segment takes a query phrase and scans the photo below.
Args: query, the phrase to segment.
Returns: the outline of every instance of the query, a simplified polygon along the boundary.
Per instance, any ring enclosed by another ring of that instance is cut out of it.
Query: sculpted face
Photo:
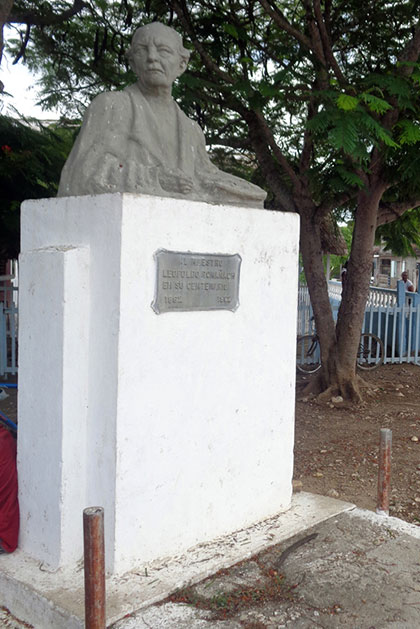
[[[180,54],[181,43],[180,38],[176,32],[160,23],[153,23],[139,29],[134,36],[130,52],[130,59],[132,67],[142,84],[150,88],[171,87],[175,80],[185,69],[187,62]]]

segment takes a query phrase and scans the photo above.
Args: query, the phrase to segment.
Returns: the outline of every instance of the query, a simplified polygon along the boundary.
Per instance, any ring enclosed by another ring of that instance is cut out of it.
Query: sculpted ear
[[[188,60],[186,59],[182,59],[182,57],[180,61],[179,68],[180,68],[178,76],[181,76],[184,72],[186,69],[188,64]]]
[[[179,64],[179,71],[178,76],[181,76],[182,73],[183,75],[187,67],[188,63],[185,59],[181,59],[180,63]]]

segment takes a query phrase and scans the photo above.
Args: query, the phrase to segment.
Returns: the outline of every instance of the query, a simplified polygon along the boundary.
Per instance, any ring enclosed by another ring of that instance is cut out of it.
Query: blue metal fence
[[[18,289],[7,282],[0,282],[0,377],[9,374],[13,375],[17,373],[18,369],[17,344],[18,322],[18,307],[17,303],[18,295]]]
[[[383,341],[385,349],[384,363],[404,363],[408,362],[420,365],[420,293],[405,293],[403,284],[399,281],[397,290],[383,289],[371,289],[365,312],[362,332],[368,332],[376,334]],[[312,309],[306,287],[300,285],[298,304],[298,335],[313,333],[315,329],[312,317]],[[340,284],[335,282],[330,293],[330,300],[335,320],[337,316],[340,301],[337,297],[337,290],[335,284]]]
[[[401,282],[396,290],[371,288],[365,312],[363,327],[363,332],[372,332],[382,339],[386,350],[385,363],[393,363],[412,362],[420,365],[420,293],[405,293]],[[0,283],[0,376],[17,374],[18,368],[17,336],[18,332],[18,288],[7,283]],[[312,318],[313,314],[307,286],[299,286],[298,299],[298,324],[297,329],[298,335],[313,333],[315,328]],[[334,317],[336,319],[341,298],[341,283],[332,281],[329,284],[329,294]]]

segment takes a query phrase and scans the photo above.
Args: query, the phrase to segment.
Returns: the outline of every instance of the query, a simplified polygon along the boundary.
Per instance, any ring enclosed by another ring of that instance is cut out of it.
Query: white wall
[[[24,252],[21,257],[22,268],[20,290],[19,408],[18,457],[20,504],[20,544],[31,554],[55,566],[62,562],[77,561],[80,557],[80,538],[79,515],[86,502],[86,437],[88,390],[87,358],[88,353],[89,291],[89,248],[48,247],[34,252]]]
[[[190,546],[240,528],[288,508],[291,499],[298,252],[298,221],[296,215],[132,195],[104,195],[25,202],[22,211],[22,273],[25,273],[25,255],[43,257],[39,249],[55,245],[89,246],[88,344],[80,341],[88,350],[84,367],[88,376],[88,406],[84,436],[87,456],[85,483],[86,506],[99,504],[105,507],[108,569],[121,573],[147,560],[174,554]],[[154,253],[159,249],[242,255],[238,311],[170,312],[157,315],[152,309],[156,275]],[[25,478],[27,457],[36,468],[37,453],[29,450],[31,426],[26,421],[26,436],[19,440],[20,475]],[[26,356],[19,389],[23,410],[31,393],[31,356]],[[24,514],[36,507],[25,491],[25,480],[20,498]],[[48,550],[52,565],[65,561],[66,551]],[[29,553],[36,554],[37,527],[30,545],[22,540]],[[47,374],[59,358],[46,356],[44,369]],[[51,535],[61,523],[59,514],[49,522]],[[46,399],[61,395],[59,389],[45,392]],[[27,309],[37,305],[26,291]],[[62,537],[62,546],[74,542],[70,535]],[[35,322],[46,315],[35,308]],[[20,350],[24,339],[32,333],[28,329],[22,332]],[[52,449],[58,436],[51,430]],[[64,446],[63,461],[70,457]],[[33,281],[44,282],[46,277],[36,277]]]

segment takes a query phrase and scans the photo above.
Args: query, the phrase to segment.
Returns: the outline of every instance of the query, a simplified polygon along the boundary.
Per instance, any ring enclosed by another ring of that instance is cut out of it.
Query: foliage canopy
[[[125,54],[133,29],[156,18],[176,28],[194,51],[188,72],[178,82],[175,95],[188,115],[195,117],[205,130],[209,143],[231,156],[237,154],[257,160],[260,177],[270,191],[269,208],[298,212],[301,218],[301,249],[322,349],[323,385],[340,390],[346,397],[355,394],[355,359],[369,282],[375,227],[392,221],[420,205],[419,151],[420,133],[420,33],[418,0],[322,0],[126,0],[122,2],[88,0],[68,19],[49,24],[45,15],[41,25],[22,20],[22,13],[29,8],[36,13],[38,2],[15,0],[15,23],[25,24],[18,39],[10,45],[15,54],[24,54],[27,64],[43,72],[44,106],[60,104],[68,114],[78,113],[95,93],[114,86],[120,88],[135,79],[127,70]],[[347,283],[336,329],[331,315],[322,262],[322,230],[333,212],[351,212],[355,220]],[[62,1],[41,3],[43,12],[63,11],[76,3]]]
[[[420,67],[417,56],[404,58],[403,52],[417,25],[418,3],[413,0],[391,0],[385,3],[369,0],[361,3],[354,0],[317,2],[305,0],[189,1],[123,1],[89,0],[69,19],[48,25],[48,14],[60,14],[74,6],[72,1],[44,2],[15,0],[12,16],[18,32],[8,47],[17,59],[22,54],[29,67],[42,72],[43,95],[41,102],[45,108],[60,107],[65,114],[79,116],[93,96],[105,89],[122,88],[134,80],[125,56],[133,30],[143,23],[157,19],[170,23],[184,34],[187,44],[196,48],[188,71],[176,86],[176,95],[189,115],[194,116],[204,128],[210,143],[225,147],[227,151],[255,151],[249,140],[249,114],[259,117],[259,130],[266,133],[271,170],[276,169],[277,193],[269,183],[276,207],[293,210],[293,173],[309,181],[310,193],[322,213],[344,205],[352,207],[370,169],[372,152],[376,147],[382,151],[388,186],[384,199],[394,203],[420,196],[418,143],[420,139],[419,104]],[[31,14],[34,24],[18,22]],[[379,222],[390,219],[389,211]]]
[[[36,126],[30,126],[12,118],[0,115],[0,135],[2,143],[0,147],[0,258],[17,258],[19,251],[19,239],[20,205],[24,200],[56,196],[60,173],[74,138],[73,133],[70,129]]]

